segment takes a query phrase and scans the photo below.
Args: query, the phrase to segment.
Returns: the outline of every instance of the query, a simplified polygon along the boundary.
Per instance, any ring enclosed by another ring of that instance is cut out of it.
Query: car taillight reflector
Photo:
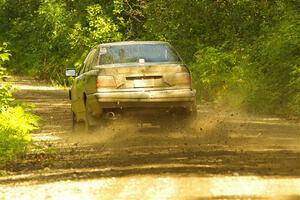
[[[189,73],[176,73],[176,84],[179,85],[189,85],[190,87],[191,83],[191,78]]]
[[[114,88],[116,87],[116,83],[115,82],[114,77],[110,76],[98,76],[96,83],[96,87],[99,88]]]

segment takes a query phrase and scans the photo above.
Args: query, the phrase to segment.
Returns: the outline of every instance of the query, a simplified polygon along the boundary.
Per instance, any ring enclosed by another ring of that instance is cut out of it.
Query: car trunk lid
[[[120,89],[148,88],[166,88],[179,86],[178,77],[181,75],[185,75],[185,79],[190,79],[189,72],[185,66],[181,64],[139,64],[133,63],[135,64],[124,64],[114,65],[98,66],[99,70],[98,78],[101,79],[102,76],[113,76],[115,83],[115,88]],[[186,84],[181,84],[181,87],[190,87],[190,80],[185,81]]]

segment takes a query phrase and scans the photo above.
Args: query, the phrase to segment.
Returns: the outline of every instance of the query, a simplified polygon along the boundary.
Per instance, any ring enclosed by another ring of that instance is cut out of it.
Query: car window
[[[97,49],[92,49],[91,51],[86,58],[86,60],[84,62],[84,68],[82,72],[84,73],[90,71],[92,67],[97,65],[98,63],[99,50]]]
[[[97,66],[99,63],[99,48],[98,48],[93,55],[91,66],[92,67]]]
[[[81,75],[84,71],[84,62],[83,62],[80,67],[79,71],[79,75]]]
[[[87,65],[90,55],[91,57],[91,51],[86,57],[84,61],[80,70],[80,74],[82,74],[86,72]]]
[[[181,60],[176,53],[172,49],[168,44],[130,44],[128,45],[117,45],[101,47],[100,52],[100,64],[111,64],[126,63],[130,63],[139,62],[140,59],[144,59],[145,62],[177,62]]]

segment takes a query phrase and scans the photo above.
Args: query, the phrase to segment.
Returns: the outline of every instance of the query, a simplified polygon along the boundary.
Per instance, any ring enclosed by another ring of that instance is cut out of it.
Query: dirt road
[[[9,172],[8,176],[0,178],[0,199],[300,199],[300,122],[276,118],[251,116],[222,108],[216,108],[206,105],[199,105],[199,116],[193,132],[188,132],[180,130],[164,131],[157,127],[147,125],[139,126],[130,122],[113,122],[107,129],[99,130],[92,134],[71,134],[71,122],[70,107],[66,90],[54,88],[29,79],[18,79],[14,81],[14,86],[20,89],[14,94],[18,99],[35,105],[34,111],[40,118],[41,129],[33,134],[33,145],[29,153],[1,167]]]

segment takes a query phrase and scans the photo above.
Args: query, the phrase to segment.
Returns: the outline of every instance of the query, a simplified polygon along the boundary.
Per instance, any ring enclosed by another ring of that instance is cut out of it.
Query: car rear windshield
[[[147,63],[156,62],[176,62],[181,61],[177,55],[168,44],[131,44],[127,45],[117,45],[107,46],[101,47],[100,52],[100,65],[108,64],[131,63],[139,63],[143,62]]]

